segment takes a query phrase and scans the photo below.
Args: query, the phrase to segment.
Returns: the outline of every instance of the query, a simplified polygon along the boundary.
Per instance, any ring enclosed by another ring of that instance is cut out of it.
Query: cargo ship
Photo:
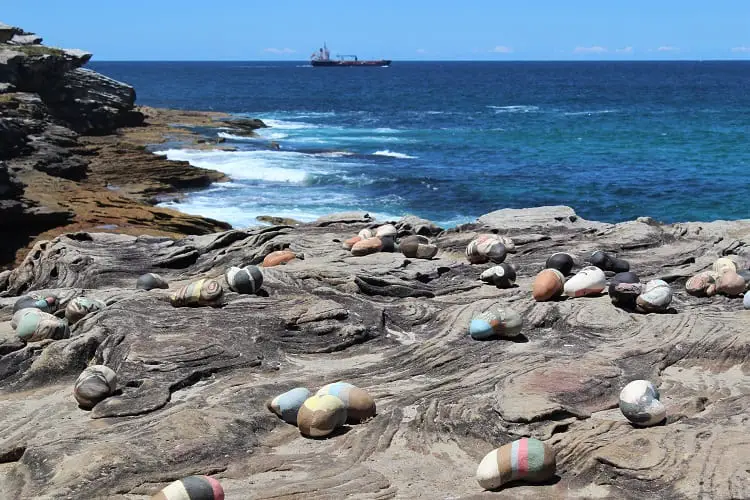
[[[337,55],[337,59],[331,59],[329,50],[324,43],[324,47],[315,52],[311,55],[310,62],[313,67],[385,67],[390,66],[392,60],[359,60],[356,55]]]

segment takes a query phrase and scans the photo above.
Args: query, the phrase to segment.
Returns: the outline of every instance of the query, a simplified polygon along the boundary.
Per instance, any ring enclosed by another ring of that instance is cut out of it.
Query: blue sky
[[[462,2],[438,0],[319,1],[285,0],[225,0],[214,2],[190,0],[132,0],[126,3],[97,0],[6,0],[0,12],[0,21],[40,34],[49,45],[86,49],[94,53],[95,60],[304,60],[326,40],[332,53],[358,54],[361,58],[389,58],[397,60],[527,60],[664,59],[750,59],[750,0],[714,1],[637,0],[628,2],[557,0],[534,1],[466,0]]]

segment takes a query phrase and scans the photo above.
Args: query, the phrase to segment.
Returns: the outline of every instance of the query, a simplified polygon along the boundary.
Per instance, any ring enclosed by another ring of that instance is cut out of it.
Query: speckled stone
[[[479,314],[470,321],[469,328],[469,333],[472,338],[479,340],[483,340],[495,337],[504,337],[509,338],[517,336],[521,333],[523,322],[522,317],[516,311],[496,305]]]
[[[74,397],[82,408],[87,409],[93,408],[97,403],[111,395],[116,390],[117,380],[116,373],[109,367],[102,365],[95,365],[87,368],[80,374],[74,385]]]
[[[198,475],[186,477],[171,483],[155,495],[151,497],[151,500],[224,500],[225,496],[224,491],[219,481],[211,477]]]
[[[621,411],[628,420],[636,425],[645,427],[655,425],[663,421],[666,417],[666,408],[659,400],[659,392],[651,382],[646,380],[636,380],[626,385],[622,390],[619,397],[619,403]]]
[[[672,292],[669,284],[662,280],[650,280],[643,288],[641,295],[636,299],[637,311],[647,313],[654,312],[663,312],[667,310],[672,300]]]
[[[533,438],[523,438],[512,442],[492,451],[485,456],[477,468],[476,479],[481,487],[488,490],[494,490],[509,482],[517,480],[530,483],[539,483],[549,480],[554,476],[556,469],[556,455],[554,450],[550,445]]]
[[[311,395],[311,391],[303,387],[297,387],[277,396],[271,400],[267,402],[267,408],[288,423],[295,425],[297,424],[297,415],[299,410],[302,405]]]
[[[165,279],[159,275],[154,273],[147,273],[138,277],[136,284],[136,288],[139,289],[149,290],[154,289],[169,289],[169,284]]]
[[[238,293],[245,294],[255,294],[260,290],[263,283],[263,275],[261,270],[256,266],[251,265],[241,268],[232,266],[226,271],[225,276],[228,285],[230,289]]]
[[[509,288],[513,286],[517,277],[515,269],[509,264],[503,263],[501,264],[490,268],[481,273],[480,278],[483,281],[487,283],[492,284],[500,288]]]

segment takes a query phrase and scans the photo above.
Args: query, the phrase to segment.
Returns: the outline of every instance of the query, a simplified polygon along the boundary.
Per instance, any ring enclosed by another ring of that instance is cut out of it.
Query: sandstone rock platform
[[[750,221],[662,225],[650,219],[613,225],[582,220],[567,206],[496,212],[471,224],[438,233],[432,240],[440,250],[433,260],[408,259],[399,253],[379,253],[355,258],[340,243],[372,223],[366,213],[329,216],[317,223],[236,230],[181,239],[80,232],[37,243],[20,266],[0,278],[0,489],[10,497],[145,499],[171,481],[192,474],[208,474],[221,481],[228,499],[303,498],[487,498],[528,499],[597,498],[750,498],[750,378],[750,311],[743,310],[742,299],[692,297],[685,292],[684,281],[725,254],[749,254]],[[627,259],[643,281],[662,278],[674,287],[673,311],[667,314],[634,314],[615,308],[607,295],[535,303],[530,283],[552,253],[564,251],[574,256],[577,271],[594,250],[608,251]],[[309,440],[266,409],[265,401],[293,387],[318,388],[341,379],[366,390],[377,402],[377,416],[324,440]],[[242,296],[226,289],[223,306],[175,309],[168,303],[168,290],[135,290],[136,278],[153,271],[168,279],[173,289],[201,277],[220,279],[228,267],[260,263],[270,252],[288,248],[305,256],[283,266],[265,269],[262,293]],[[9,325],[14,300],[28,291],[55,292],[64,304],[82,292],[109,307],[74,324],[71,338],[25,345],[15,340]],[[508,485],[497,493],[483,492],[474,479],[477,465],[490,450],[525,436],[543,440],[557,452],[557,476],[542,485]],[[511,236],[518,250],[506,260],[517,268],[517,288],[501,289],[483,284],[478,276],[491,265],[469,265],[464,257],[465,246],[480,232]],[[636,428],[618,410],[618,393],[629,381],[647,379],[658,386],[668,417],[663,426]],[[469,319],[497,302],[518,312],[525,321],[520,337],[478,342],[467,335]],[[104,364],[118,372],[118,392],[87,412],[78,408],[72,395],[73,382],[87,364]]]

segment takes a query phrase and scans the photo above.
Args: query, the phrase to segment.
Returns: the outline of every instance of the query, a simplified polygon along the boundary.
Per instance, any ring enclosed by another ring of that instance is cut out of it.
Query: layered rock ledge
[[[163,195],[178,197],[184,190],[201,188],[226,179],[222,173],[190,166],[187,162],[174,162],[152,154],[145,146],[168,141],[201,147],[202,137],[189,127],[226,126],[229,116],[217,113],[184,112],[135,107],[135,89],[84,67],[92,54],[79,50],[60,49],[41,45],[42,37],[0,23],[0,235],[0,269],[21,259],[32,242],[67,232],[86,229],[176,237],[187,234],[204,234],[230,228],[226,223],[153,206]],[[264,124],[244,119],[230,124],[247,134]]]
[[[749,427],[750,311],[742,310],[742,299],[692,297],[684,291],[685,280],[725,254],[748,256],[750,221],[662,225],[648,218],[614,225],[583,220],[565,206],[525,210],[503,210],[481,217],[476,223],[444,231],[414,216],[395,222],[401,236],[416,232],[429,233],[439,252],[433,260],[417,260],[386,252],[355,258],[340,243],[373,223],[366,213],[334,215],[309,224],[235,230],[180,239],[78,232],[38,243],[17,269],[0,275],[0,420],[5,431],[0,438],[0,490],[13,498],[147,498],[166,483],[188,474],[209,474],[220,480],[229,498],[530,498],[726,499],[750,497],[750,446]],[[538,303],[531,298],[530,285],[550,254],[565,250],[575,256],[576,270],[595,249],[613,252],[629,261],[642,280],[660,278],[672,284],[674,295],[671,314],[634,314],[614,307],[606,295]],[[338,379],[354,383],[376,397],[378,416],[325,440],[309,440],[265,409],[265,400],[298,385],[313,389]],[[172,289],[199,277],[221,277],[228,266],[260,263],[269,252],[286,248],[305,256],[286,265],[264,269],[264,286],[258,295],[227,294],[221,307],[172,308],[165,290],[134,290],[137,276],[154,271],[169,279]],[[57,293],[63,303],[82,293],[109,305],[74,325],[70,339],[24,344],[14,339],[8,323],[16,296],[31,291]],[[512,485],[496,493],[483,492],[473,478],[478,463],[488,451],[524,435],[541,439],[557,451],[557,478],[542,485]],[[479,274],[492,265],[469,265],[463,253],[468,242],[482,231],[511,236],[517,249],[506,260],[518,270],[518,287],[503,290],[480,282]],[[617,408],[619,390],[635,378],[654,381],[669,416],[663,425],[641,429],[630,425]],[[77,407],[70,390],[81,369],[93,363],[108,365],[119,374],[119,392],[86,412]],[[466,332],[471,317],[497,302],[523,316],[523,334],[514,340],[475,341]]]

